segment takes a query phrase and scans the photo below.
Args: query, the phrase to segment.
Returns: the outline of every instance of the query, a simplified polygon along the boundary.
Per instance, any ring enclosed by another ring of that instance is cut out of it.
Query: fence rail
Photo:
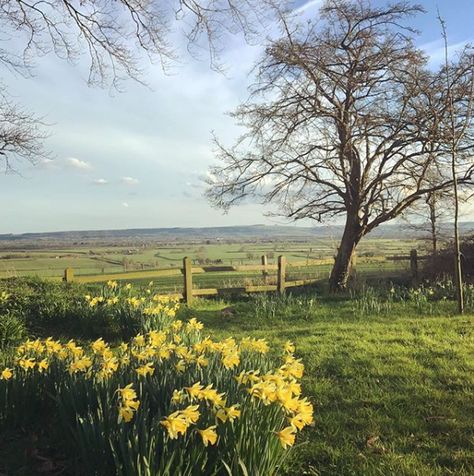
[[[63,280],[67,282],[90,283],[97,283],[109,280],[151,279],[163,277],[183,276],[182,292],[172,293],[190,304],[194,297],[205,296],[215,296],[223,294],[236,293],[277,292],[282,295],[287,288],[311,285],[318,281],[318,279],[288,279],[287,269],[331,265],[335,262],[333,258],[317,259],[308,259],[304,261],[288,262],[285,256],[279,256],[276,264],[268,264],[267,256],[261,256],[261,264],[239,265],[225,265],[193,266],[190,257],[184,257],[182,267],[176,268],[105,274],[107,275],[81,275],[75,276],[73,268],[66,268]],[[209,273],[219,273],[221,272],[255,272],[260,274],[263,284],[252,284],[230,287],[211,287],[197,288],[193,287],[193,276]],[[412,281],[415,285],[418,280],[418,261],[428,258],[425,256],[418,256],[417,250],[411,250],[410,255],[402,256],[388,256],[383,259],[390,261],[409,261]],[[269,271],[276,271],[276,284],[269,284]],[[351,266],[356,267],[355,258]]]
[[[173,293],[187,302],[191,303],[194,297],[205,296],[214,296],[223,294],[234,293],[276,292],[283,294],[287,288],[310,285],[315,283],[318,279],[310,279],[288,280],[286,271],[288,266],[297,267],[313,266],[317,264],[330,264],[333,260],[311,260],[288,264],[284,256],[279,256],[276,264],[268,264],[266,256],[262,256],[261,264],[251,265],[193,266],[190,257],[184,257],[182,268],[176,268],[125,273],[113,273],[105,275],[85,275],[75,276],[73,268],[67,268],[64,273],[64,281],[68,282],[91,283],[103,282],[107,280],[148,279],[158,277],[183,276],[183,292]],[[253,284],[231,287],[193,288],[193,276],[205,273],[218,273],[220,272],[260,272],[264,284],[260,285]],[[269,271],[277,271],[277,284],[268,284]]]

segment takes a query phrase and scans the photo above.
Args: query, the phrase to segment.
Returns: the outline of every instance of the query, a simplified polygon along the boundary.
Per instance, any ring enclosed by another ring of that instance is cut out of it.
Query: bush
[[[446,276],[453,277],[454,271],[454,244],[451,244],[444,249],[439,251],[437,255],[430,256],[425,262],[423,268],[423,272],[425,276],[431,279],[434,279]],[[460,246],[462,265],[463,275],[464,279],[470,282],[474,282],[474,235],[470,235],[462,239]]]

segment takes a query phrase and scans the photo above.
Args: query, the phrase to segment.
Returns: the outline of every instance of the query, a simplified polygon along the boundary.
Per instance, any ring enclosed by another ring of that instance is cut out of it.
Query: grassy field
[[[306,431],[306,441],[295,451],[288,475],[314,474],[329,475],[474,475],[474,314],[454,318],[451,313],[455,306],[450,302],[438,307],[435,316],[419,315],[415,308],[397,304],[387,316],[356,316],[352,301],[316,301],[303,297],[276,304],[235,303],[232,313],[222,313],[219,305],[202,304],[191,311],[217,336],[251,336],[267,338],[275,346],[289,339],[297,343],[297,354],[306,365],[306,374],[303,380],[304,389],[315,404],[315,427]]]
[[[288,476],[309,475],[417,475],[474,475],[474,318],[472,296],[468,313],[462,317],[453,315],[455,306],[451,300],[420,300],[416,291],[405,300],[389,301],[376,298],[366,292],[334,299],[315,289],[281,297],[265,295],[236,299],[230,302],[197,299],[192,308],[182,307],[180,318],[196,317],[205,324],[205,332],[216,338],[253,336],[267,339],[274,350],[289,339],[296,344],[296,355],[304,362],[303,393],[315,406],[315,425],[304,430],[282,472]],[[112,342],[117,339],[106,319],[100,326],[80,325],[81,312],[76,303],[86,290],[82,287],[35,283],[35,292],[30,285],[12,282],[10,290],[16,288],[34,304],[22,303],[28,310],[25,320],[29,335],[60,338],[66,341],[71,337],[79,338],[83,344],[103,334]],[[22,476],[44,474],[34,452],[53,461],[58,458],[65,464],[62,474],[75,474],[71,461],[61,452],[61,444],[46,418],[40,426],[25,427],[0,434],[0,473]]]
[[[0,278],[18,276],[61,277],[66,267],[74,268],[76,275],[101,274],[138,270],[181,267],[183,256],[190,256],[194,261],[209,262],[232,265],[260,263],[260,257],[264,254],[268,256],[270,263],[275,261],[277,256],[281,254],[286,255],[288,262],[333,257],[337,246],[336,240],[321,239],[311,242],[239,243],[230,244],[216,243],[159,245],[133,248],[112,246],[82,247],[59,249],[0,250]],[[365,239],[360,245],[358,252],[360,257],[369,258],[373,256],[405,255],[413,248],[424,248],[424,243],[418,240]],[[367,265],[370,267],[381,267],[380,262],[375,261]],[[394,267],[393,263],[384,263],[382,267]]]

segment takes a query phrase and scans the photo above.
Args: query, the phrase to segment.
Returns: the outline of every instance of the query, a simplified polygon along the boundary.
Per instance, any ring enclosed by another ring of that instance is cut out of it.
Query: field
[[[274,315],[255,317],[256,311],[250,303],[235,305],[236,314],[229,318],[216,310],[198,309],[195,314],[217,335],[249,335],[268,338],[272,343],[282,343],[289,339],[297,343],[297,353],[307,365],[307,372],[303,382],[304,388],[315,404],[315,426],[306,431],[305,440],[297,450],[289,474],[354,475],[419,475],[474,474],[474,314],[462,318],[450,316],[452,304],[439,309],[436,316],[420,315],[415,308],[396,305],[388,315],[355,316],[350,301],[310,303],[305,297],[299,303],[297,299],[281,305]]]
[[[376,290],[367,287],[348,296],[331,297],[318,287],[280,296],[266,294],[237,298],[227,302],[219,300],[196,300],[192,307],[183,306],[177,316],[185,321],[194,316],[205,325],[205,334],[217,339],[253,337],[266,339],[271,350],[280,348],[289,340],[296,344],[296,356],[306,365],[302,381],[303,394],[314,405],[314,423],[302,431],[278,473],[288,475],[471,475],[474,471],[474,289],[468,288],[468,314],[455,317],[451,288],[445,282],[413,290],[388,284],[387,288]],[[129,329],[117,326],[96,306],[92,315],[83,295],[101,291],[98,286],[56,284],[39,281],[10,280],[1,284],[7,293],[14,292],[24,297],[13,306],[24,325],[22,336],[59,338],[64,342],[76,337],[83,347],[103,335],[110,343],[118,342]],[[3,429],[0,450],[0,473],[16,475],[75,474],[81,461],[74,457],[57,432],[55,418],[46,414],[16,428],[8,427]],[[2,360],[6,364],[12,351],[4,335]],[[131,289],[133,295],[142,291]]]
[[[125,280],[146,283],[153,278],[163,291],[178,291],[182,285],[182,280],[179,276],[165,277],[153,276],[153,269],[181,268],[183,256],[189,256],[196,265],[237,265],[260,264],[262,255],[267,255],[269,265],[275,263],[278,255],[285,255],[288,262],[332,258],[338,242],[324,238],[313,241],[278,241],[271,243],[209,243],[205,242],[173,244],[147,244],[137,248],[114,246],[80,246],[73,248],[50,249],[46,247],[34,249],[5,249],[0,252],[0,278],[20,276],[36,276],[44,278],[61,279],[66,268],[73,268],[75,276],[101,275],[106,282],[109,273],[134,273],[127,276]],[[387,256],[407,255],[411,249],[416,248],[422,251],[426,246],[423,240],[401,240],[377,238],[363,241],[358,251],[357,270],[376,277],[382,274],[396,276],[407,271],[410,264],[406,261],[395,262],[386,260]],[[221,274],[211,273],[195,277],[194,283],[195,287],[225,287],[238,286],[247,281],[256,278],[248,273],[237,273]],[[293,272],[295,279],[304,279],[308,277],[326,279],[330,271],[330,264]]]

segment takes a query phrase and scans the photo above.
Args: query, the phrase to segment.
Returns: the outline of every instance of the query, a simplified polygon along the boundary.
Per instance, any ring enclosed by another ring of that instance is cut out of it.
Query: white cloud
[[[82,170],[91,170],[92,168],[91,164],[88,162],[79,159],[74,157],[69,157],[65,159],[64,159],[66,164],[70,167],[75,169]]]
[[[36,165],[38,168],[45,169],[50,169],[55,168],[55,161],[52,159],[46,158],[43,158],[39,159]]]
[[[122,177],[121,182],[127,185],[135,185],[139,184],[139,180],[135,178],[128,176],[124,176],[126,177]]]
[[[105,185],[109,183],[108,180],[107,180],[103,178],[99,178],[92,181],[93,184],[98,185]]]
[[[122,206],[126,208],[130,207],[128,206],[130,205],[126,202],[122,202]]]
[[[292,11],[296,12],[294,13],[301,13],[305,12],[309,9],[318,7],[321,5],[322,1],[323,0],[311,0]]]
[[[444,63],[445,59],[445,49],[444,42],[442,38],[423,44],[419,47],[428,55],[430,64],[434,67],[438,67]],[[448,57],[451,61],[457,59],[457,55],[462,49],[468,45],[472,41],[468,40],[461,41],[450,45],[448,45]]]

